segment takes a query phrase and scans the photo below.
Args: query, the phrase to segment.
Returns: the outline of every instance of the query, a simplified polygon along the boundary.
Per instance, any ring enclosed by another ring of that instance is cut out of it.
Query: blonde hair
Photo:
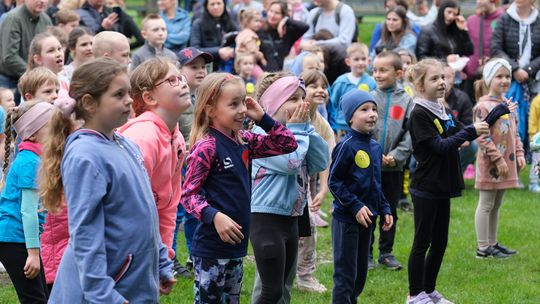
[[[81,8],[85,1],[86,0],[61,0],[59,4],[58,3],[58,8],[61,10],[75,10]]]
[[[28,57],[27,64],[27,70],[30,70],[35,68],[39,66],[35,63],[35,62],[33,57],[36,55],[40,55],[42,51],[42,44],[43,40],[47,39],[52,37],[58,40],[54,35],[48,32],[43,32],[38,34],[32,39],[32,40],[30,44]]]
[[[50,133],[43,150],[39,183],[40,194],[43,200],[44,206],[49,210],[53,212],[57,211],[61,206],[63,191],[63,187],[61,173],[61,163],[64,152],[67,137],[73,130],[73,122],[57,109],[50,120]],[[122,74],[127,74],[127,67],[109,58],[98,58],[90,61],[80,66],[74,73],[70,85],[69,91],[70,97],[76,100],[74,111],[76,119],[83,119],[87,120],[90,117],[83,105],[83,97],[90,96],[92,101],[99,105],[101,97],[108,89],[115,77]]]
[[[38,89],[44,85],[52,83],[59,86],[58,78],[50,69],[43,67],[39,66],[35,68],[27,71],[21,76],[18,85],[18,89],[23,99],[26,92],[34,96]]]
[[[74,10],[70,9],[62,9],[57,12],[56,12],[54,16],[57,25],[58,24],[66,24],[71,22],[80,21],[80,17]]]
[[[304,79],[304,82],[306,87],[311,84],[321,80],[323,84],[327,88],[328,88],[329,84],[328,80],[326,76],[322,71],[316,70],[310,70],[302,72],[298,77]]]
[[[7,172],[10,165],[10,155],[12,151],[11,147],[17,144],[18,138],[17,134],[14,129],[13,124],[18,121],[19,118],[31,108],[38,103],[43,101],[34,100],[30,101],[26,101],[24,106],[20,106],[9,109],[6,114],[5,129],[5,147],[4,145],[5,152],[4,163],[2,169],[3,177],[0,183],[0,189],[4,188],[7,177]]]
[[[347,58],[351,56],[352,56],[353,53],[360,52],[365,55],[368,56],[369,54],[369,48],[364,43],[360,43],[357,42],[353,43],[346,49]]]
[[[409,66],[406,72],[406,79],[415,86],[416,89],[423,87],[425,78],[428,68],[433,67],[440,67],[441,71],[444,65],[439,60],[432,58],[426,58],[413,65]]]
[[[207,115],[206,110],[207,106],[215,107],[225,85],[232,84],[237,84],[245,90],[245,86],[243,81],[240,77],[227,73],[211,73],[203,79],[199,89],[199,93],[196,99],[194,113],[193,125],[190,133],[189,146],[193,147],[195,143],[207,135],[209,129],[212,124],[211,120]],[[239,132],[233,135],[240,142],[242,142]]]
[[[141,27],[142,30],[146,30],[146,26],[149,21],[154,20],[163,20],[163,18],[159,15],[155,13],[150,13],[142,20]]]
[[[155,88],[156,82],[165,78],[171,66],[177,66],[170,60],[163,57],[156,57],[146,61],[133,70],[130,77],[131,87],[131,97],[133,98],[133,102],[132,106],[137,116],[148,110],[142,96],[145,91],[150,91]]]
[[[254,64],[258,63],[257,62],[255,55],[251,53],[238,53],[235,55],[234,62],[234,68],[236,72],[236,73],[240,73],[240,64],[245,60],[248,58],[252,58]]]
[[[252,8],[244,8],[246,9],[241,9],[238,14],[238,25],[239,23],[241,29],[247,28],[248,23],[254,19],[258,16],[260,17],[260,13],[256,10]]]
[[[51,34],[59,41],[61,45],[64,49],[67,48],[68,40],[68,35],[62,30],[57,26],[50,26],[47,28],[47,32]]]
[[[293,74],[288,72],[275,72],[271,73],[265,72],[257,83],[256,88],[256,95],[255,93],[256,98],[254,99],[259,100],[263,94],[270,86],[273,83],[277,80],[284,77],[289,76],[293,76]],[[299,87],[293,96],[295,96],[299,94],[303,97],[304,93],[302,89],[300,88]]]

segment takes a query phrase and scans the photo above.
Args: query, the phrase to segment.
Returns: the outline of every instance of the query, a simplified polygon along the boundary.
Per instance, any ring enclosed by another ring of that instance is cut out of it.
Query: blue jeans
[[[183,221],[184,224],[184,232],[188,251],[188,255],[191,256],[191,245],[194,233],[196,228],[199,223],[199,221],[185,210],[181,203],[179,204],[177,214],[176,225],[173,242],[172,248],[176,253],[176,237],[178,233],[179,228]]]
[[[2,87],[14,90],[17,89],[17,81],[14,80],[4,75],[0,74],[0,87]]]

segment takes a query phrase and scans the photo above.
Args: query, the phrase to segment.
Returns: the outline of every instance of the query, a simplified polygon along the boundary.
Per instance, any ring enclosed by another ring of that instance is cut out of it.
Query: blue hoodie
[[[181,8],[177,8],[175,16],[170,20],[164,12],[160,12],[160,16],[162,17],[166,24],[167,32],[167,37],[165,43],[165,48],[169,49],[176,54],[181,50],[186,47],[189,41],[191,30],[191,18],[186,10]]]
[[[376,141],[371,138],[371,134],[364,134],[351,129],[342,140],[335,147],[332,154],[332,162],[330,170],[329,183],[329,188],[334,198],[333,207],[334,205],[333,217],[337,220],[348,223],[357,223],[355,216],[362,207],[367,206],[374,216],[381,214],[384,215],[391,214],[390,207],[382,191],[381,182],[382,151],[380,146]]]
[[[111,140],[95,130],[83,129],[73,133],[68,137],[61,166],[63,185],[67,202],[70,239],[60,264],[49,303],[125,303],[159,303],[159,281],[172,278],[172,263],[167,258],[167,250],[161,241],[158,226],[157,212],[148,177],[143,165],[143,158],[138,148],[130,141],[117,135]]]

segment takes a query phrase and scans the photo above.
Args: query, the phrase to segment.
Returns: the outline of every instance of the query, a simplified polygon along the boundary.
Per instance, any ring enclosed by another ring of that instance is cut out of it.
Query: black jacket
[[[492,57],[502,57],[508,60],[514,71],[519,68],[518,60],[520,56],[519,43],[519,23],[516,21],[506,13],[500,18],[493,33],[490,45]],[[530,26],[532,48],[531,53],[531,61],[528,66],[524,68],[528,73],[530,78],[533,78],[540,69],[540,22],[537,18]]]
[[[451,54],[457,54],[461,56],[469,56],[473,54],[474,50],[474,46],[467,32],[465,31],[458,30],[451,32],[447,35],[440,30],[434,23],[423,28],[422,29],[418,39],[416,52],[419,60],[427,57],[431,57],[446,60],[446,57]]]
[[[272,71],[279,71],[283,69],[284,58],[287,57],[294,43],[309,29],[309,25],[303,22],[289,19],[285,22],[286,30],[284,37],[280,39],[276,29],[271,28],[258,30],[257,34],[261,42],[260,49],[268,63],[263,69],[263,70],[271,72]]]
[[[472,124],[473,122],[472,102],[468,95],[463,91],[454,87],[451,91],[448,97],[446,97],[446,102],[447,102],[455,118],[465,126]]]

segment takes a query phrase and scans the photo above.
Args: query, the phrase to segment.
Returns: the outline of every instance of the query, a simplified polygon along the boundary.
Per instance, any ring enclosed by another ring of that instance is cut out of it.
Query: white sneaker
[[[303,277],[297,276],[295,285],[298,290],[306,291],[311,292],[315,292],[322,293],[327,291],[327,288],[317,280],[317,279],[310,275],[311,276]]]
[[[438,304],[454,304],[454,303],[444,298],[444,296],[437,291],[436,290],[429,294],[428,295],[431,299],[433,303]]]
[[[6,270],[2,263],[0,263],[0,273],[5,273],[6,271]]]
[[[406,304],[434,304],[432,300],[425,292],[421,292],[421,293],[413,297],[412,297],[409,295],[406,300]]]

